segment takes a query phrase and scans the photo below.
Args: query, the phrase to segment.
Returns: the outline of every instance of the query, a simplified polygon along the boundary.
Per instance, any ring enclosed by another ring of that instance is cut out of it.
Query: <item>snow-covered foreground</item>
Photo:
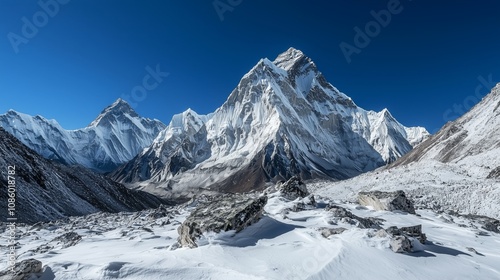
[[[388,237],[377,237],[377,229],[362,229],[340,220],[334,225],[331,213],[323,209],[330,201],[323,197],[318,197],[318,208],[299,212],[286,211],[295,204],[275,194],[270,196],[263,219],[239,233],[207,234],[199,241],[200,246],[196,249],[176,248],[177,228],[194,208],[180,207],[131,213],[109,214],[102,213],[46,224],[19,227],[20,260],[34,258],[42,261],[45,268],[43,279],[156,279],[480,279],[500,279],[500,235],[485,231],[472,221],[426,210],[416,210],[420,216],[406,214],[371,210],[352,203],[336,202],[361,217],[376,217],[384,220],[382,227],[422,225],[428,240],[425,245],[416,245],[417,252],[409,254],[396,254],[390,248]],[[76,245],[65,248],[51,240],[68,232],[77,232],[82,238]],[[342,227],[349,229],[343,233],[326,239],[318,229],[324,227],[333,228]],[[3,252],[1,256],[2,270],[6,267],[7,255]],[[7,243],[3,238],[0,244],[3,248]],[[48,249],[42,249],[44,244],[49,245]]]

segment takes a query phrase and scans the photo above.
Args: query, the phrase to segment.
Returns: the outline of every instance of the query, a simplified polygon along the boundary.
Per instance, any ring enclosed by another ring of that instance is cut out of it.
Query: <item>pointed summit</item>
[[[100,114],[89,126],[90,127],[94,126],[94,127],[99,125],[102,124],[103,120],[109,120],[114,119],[113,116],[118,116],[127,114],[128,115],[132,117],[139,117],[139,116],[126,101],[120,98],[118,98],[114,103],[104,109]]]
[[[112,105],[108,106],[105,110],[109,109],[109,111],[117,111],[119,112],[136,114],[136,113],[128,103],[124,100],[120,98],[118,98]]]
[[[311,59],[304,54],[303,52],[292,47],[285,52],[281,54],[274,60],[273,64],[274,64],[278,67],[287,71],[292,70],[292,69],[297,67],[298,66],[307,65],[309,64],[315,66]]]

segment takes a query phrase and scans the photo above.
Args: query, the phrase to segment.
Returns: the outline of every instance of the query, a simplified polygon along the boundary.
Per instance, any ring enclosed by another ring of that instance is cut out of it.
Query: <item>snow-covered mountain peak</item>
[[[185,131],[192,127],[197,130],[208,120],[208,116],[200,115],[189,107],[187,110],[179,114],[173,116],[171,121],[168,126],[165,130],[178,129]]]
[[[100,114],[88,127],[104,126],[108,125],[112,122],[118,117],[123,115],[127,115],[133,118],[141,118],[132,108],[127,102],[120,98],[112,104],[104,109]]]
[[[191,188],[213,187],[220,190],[237,191],[246,191],[262,187],[266,181],[276,181],[299,174],[303,179],[322,178],[346,179],[393,161],[412,149],[405,128],[393,118],[387,110],[380,113],[366,111],[359,107],[347,96],[332,86],[318,70],[312,61],[300,51],[291,48],[272,62],[268,59],[262,59],[244,76],[225,102],[205,121],[190,110],[173,117],[172,122],[155,140],[153,144],[125,166],[113,173],[113,177],[120,182],[136,184],[147,187],[150,182],[156,193],[166,194],[161,186],[175,186],[174,195],[182,195]]]
[[[64,130],[56,120],[49,120],[41,116],[32,116],[10,110],[5,114],[0,115],[0,125],[28,146],[44,157],[50,159],[69,164],[78,164],[99,171],[109,171],[128,161],[138,154],[142,149],[150,145],[159,133],[167,126],[159,121],[140,117],[125,101],[119,99],[108,107],[86,128],[73,130]]]
[[[285,52],[281,54],[275,59],[273,63],[278,67],[287,71],[289,71],[293,69],[294,68],[307,65],[314,65],[314,64],[311,59],[306,56],[303,52],[292,47]]]

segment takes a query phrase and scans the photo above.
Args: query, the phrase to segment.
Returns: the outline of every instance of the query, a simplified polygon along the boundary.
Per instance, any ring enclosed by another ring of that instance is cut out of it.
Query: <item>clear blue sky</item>
[[[366,109],[380,110],[386,107],[405,125],[421,125],[434,132],[445,123],[444,114],[455,104],[463,104],[467,97],[473,94],[480,83],[477,78],[491,76],[494,82],[500,82],[500,2],[495,0],[465,1],[400,0],[399,14],[393,14],[391,20],[359,54],[353,54],[349,64],[338,45],[344,42],[354,46],[355,26],[363,29],[373,18],[370,12],[385,9],[390,1],[353,1],[243,0],[230,11],[223,12],[223,22],[213,5],[214,0],[140,0],[72,0],[65,4],[59,4],[59,11],[45,19],[41,8],[35,1],[19,0],[1,0],[0,6],[0,113],[12,109],[29,114],[55,118],[67,129],[83,128],[94,119],[103,108],[141,84],[147,73],[146,66],[157,67],[170,74],[137,105],[136,109],[140,115],[169,122],[172,115],[190,107],[200,113],[210,113],[222,104],[243,75],[263,57],[273,59],[291,46],[300,49],[313,59],[329,81],[352,98],[357,104]],[[34,35],[28,32],[29,38],[17,45],[18,53],[14,51],[9,34],[23,35],[23,17],[42,25]],[[220,2],[238,4],[238,0],[220,0]],[[458,115],[448,111],[447,119]],[[480,94],[488,93],[484,87]]]

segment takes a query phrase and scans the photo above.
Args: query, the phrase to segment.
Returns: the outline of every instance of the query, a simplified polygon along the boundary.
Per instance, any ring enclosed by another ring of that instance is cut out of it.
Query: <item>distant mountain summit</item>
[[[106,126],[110,126],[118,122],[118,121],[122,122],[123,121],[127,122],[127,118],[136,118],[141,119],[140,117],[132,108],[127,102],[120,98],[111,105],[104,109],[101,113],[88,127]],[[145,119],[150,122],[153,121]]]
[[[175,117],[172,122],[151,145],[131,161],[111,175],[121,182],[142,186],[145,190],[164,195],[187,195],[199,188],[228,191],[246,191],[263,187],[266,182],[281,180],[299,174],[303,179],[322,178],[347,179],[394,161],[411,150],[416,145],[428,137],[429,133],[423,128],[408,128],[398,123],[386,109],[379,113],[361,109],[350,98],[333,87],[318,70],[313,61],[298,50],[291,48],[272,61],[263,58],[244,76],[223,105],[209,116],[200,116],[191,111]]]
[[[40,116],[34,117],[11,110],[0,116],[0,124],[4,129],[18,138],[23,143],[34,150],[45,158],[72,165],[76,164],[102,172],[110,171],[133,158],[144,148],[150,145],[158,134],[166,127],[162,122],[140,117],[123,99],[119,99],[108,107],[88,126],[82,129],[74,130],[65,130],[54,120],[48,120]]]

